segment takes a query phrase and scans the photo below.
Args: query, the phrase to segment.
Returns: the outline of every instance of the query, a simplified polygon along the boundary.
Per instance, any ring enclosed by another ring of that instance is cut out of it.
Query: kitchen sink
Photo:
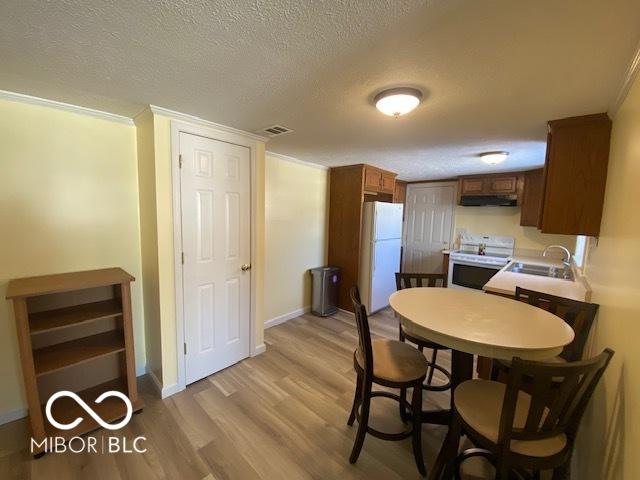
[[[574,281],[574,276],[572,270],[568,267],[561,267],[541,265],[518,262],[513,262],[506,270],[515,273],[519,273],[542,276],[546,277]]]

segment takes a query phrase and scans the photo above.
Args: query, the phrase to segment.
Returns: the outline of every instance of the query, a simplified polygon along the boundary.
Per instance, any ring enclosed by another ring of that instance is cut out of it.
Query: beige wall
[[[464,228],[471,233],[506,236],[511,236],[515,238],[515,249],[542,250],[547,246],[553,244],[563,245],[573,252],[575,245],[575,236],[543,234],[534,227],[520,227],[520,207],[470,207],[456,206],[455,213],[455,230]]]
[[[145,366],[144,316],[140,250],[140,230],[138,210],[138,184],[136,158],[136,132],[133,126],[43,106],[0,100],[0,226],[0,335],[0,415],[25,407],[12,306],[4,299],[7,282],[11,278],[115,266],[120,266],[136,277],[132,290],[136,361],[139,369]]]
[[[309,307],[311,302],[311,284],[308,269],[326,264],[327,258],[327,239],[328,171],[267,154],[266,161],[265,188],[265,217],[266,221],[265,240],[266,253],[265,274],[265,284],[270,288],[265,300],[265,320],[274,319]]]
[[[597,390],[581,429],[577,451],[575,478],[587,480],[640,479],[640,461],[637,456],[640,445],[639,411],[640,401],[640,389],[637,384],[640,377],[640,285],[637,280],[640,266],[640,216],[637,210],[640,199],[640,79],[637,79],[613,123],[612,139],[603,217],[598,245],[590,252],[587,262],[586,274],[593,291],[592,301],[601,305],[594,333],[592,353],[596,354],[606,347],[612,348],[616,353],[604,378],[603,385]]]
[[[162,363],[160,303],[158,261],[157,204],[156,200],[155,175],[154,120],[151,112],[147,111],[136,118],[137,147],[139,180],[139,200],[141,235],[141,257],[144,280],[143,296],[145,313],[145,334],[147,369],[161,382],[162,376]]]

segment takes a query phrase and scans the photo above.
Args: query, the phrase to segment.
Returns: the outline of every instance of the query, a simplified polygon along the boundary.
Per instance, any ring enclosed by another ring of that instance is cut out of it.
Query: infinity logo
[[[75,393],[70,391],[59,391],[50,397],[47,402],[45,410],[47,418],[52,425],[61,430],[70,430],[76,427],[83,421],[83,417],[79,417],[69,424],[63,424],[56,421],[53,417],[51,411],[51,407],[56,400],[61,397],[70,397],[83,409],[102,427],[109,430],[116,430],[126,425],[131,418],[133,411],[132,405],[129,399],[122,392],[116,391],[108,391],[101,394],[95,401],[98,405],[105,399],[109,397],[118,397],[126,404],[127,412],[123,420],[115,424],[111,424],[107,423]]]

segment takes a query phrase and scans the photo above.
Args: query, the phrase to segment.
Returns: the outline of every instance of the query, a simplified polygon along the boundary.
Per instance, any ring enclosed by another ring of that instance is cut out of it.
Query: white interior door
[[[456,196],[456,187],[454,183],[435,184],[410,184],[407,189],[407,194],[405,208],[404,243],[402,266],[402,271],[409,273],[437,273],[442,270],[443,250],[451,247],[453,232],[454,213]]]
[[[250,270],[242,270],[243,265],[250,266],[250,152],[248,148],[180,132],[179,140],[182,165],[180,171],[183,260],[183,293],[186,384],[192,383],[249,356],[250,346]]]

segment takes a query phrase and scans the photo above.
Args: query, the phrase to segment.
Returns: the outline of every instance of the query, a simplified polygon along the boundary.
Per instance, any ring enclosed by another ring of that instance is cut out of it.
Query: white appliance
[[[480,290],[497,272],[509,263],[513,254],[515,240],[511,237],[479,235],[463,232],[460,236],[460,249],[452,251],[449,258],[448,288],[471,289]]]
[[[374,312],[389,306],[389,296],[396,291],[395,274],[400,268],[401,246],[403,215],[403,204],[376,202],[364,202],[363,209],[362,240],[359,279],[359,286],[361,299],[368,312]]]

